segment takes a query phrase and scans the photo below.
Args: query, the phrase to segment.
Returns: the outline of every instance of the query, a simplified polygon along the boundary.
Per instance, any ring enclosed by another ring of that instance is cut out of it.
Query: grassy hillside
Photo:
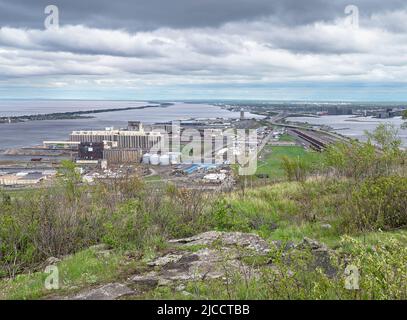
[[[255,232],[268,241],[278,240],[284,243],[293,242],[298,244],[305,236],[326,243],[331,248],[349,253],[357,249],[396,245],[407,247],[407,230],[403,229],[389,231],[353,232],[348,240],[344,243],[348,233],[343,227],[343,213],[345,209],[340,205],[347,196],[348,181],[334,182],[311,180],[304,184],[293,182],[288,182],[253,189],[246,192],[244,196],[239,192],[234,192],[221,197],[211,198],[207,204],[210,213],[206,215],[204,228],[197,227],[178,235],[191,235],[203,230],[213,230]],[[132,273],[137,273],[144,269],[146,261],[166,250],[166,245],[152,247],[151,238],[142,237],[132,241],[140,241],[137,245],[128,245],[129,239],[122,233],[134,226],[116,226],[123,237],[111,236],[105,238],[113,250],[107,255],[100,256],[92,250],[79,251],[68,258],[58,263],[62,288],[56,291],[47,291],[42,284],[47,274],[40,272],[18,276],[13,280],[1,280],[0,285],[0,299],[23,299],[38,298],[49,295],[62,295],[76,292],[83,288],[120,279],[124,279]],[[190,283],[191,287],[195,290],[199,287],[199,294],[194,298],[226,298],[225,287],[216,282],[212,283]],[[169,288],[159,288],[154,291],[146,293],[146,298],[174,298],[174,292]],[[259,294],[251,287],[244,293],[244,299],[268,298]],[[243,288],[236,284],[235,298],[241,298]],[[384,251],[372,257],[378,261],[385,258]],[[327,281],[324,277],[318,278],[312,273],[312,281]],[[158,227],[157,223],[151,219],[149,229]],[[129,211],[131,207],[125,206],[124,211]],[[148,251],[143,241],[150,246]],[[261,283],[253,283],[254,287]],[[318,197],[310,196],[317,193]],[[329,296],[327,291],[327,298],[335,298]],[[346,298],[345,291],[342,298]]]
[[[303,148],[299,146],[273,146],[267,145],[264,149],[258,161],[258,165],[257,174],[268,174],[270,178],[275,179],[280,179],[284,178],[285,173],[282,164],[281,166],[284,157],[287,157],[291,159],[301,158],[305,162],[310,165],[314,165],[318,163],[321,159],[321,155],[319,153],[311,151],[307,151]]]
[[[258,276],[249,280],[240,274],[229,274],[227,281],[219,280],[186,282],[183,294],[171,286],[161,286],[140,292],[136,298],[229,299],[407,299],[407,283],[407,187],[406,154],[399,149],[397,144],[381,132],[379,138],[382,143],[380,152],[371,144],[341,144],[331,147],[322,155],[294,147],[272,147],[263,159],[264,166],[259,168],[284,180],[288,170],[296,172],[304,170],[303,162],[319,166],[318,175],[312,170],[297,176],[299,181],[286,181],[250,188],[239,186],[231,193],[205,193],[199,190],[180,189],[170,184],[160,190],[136,177],[116,180],[112,183],[101,182],[94,185],[81,185],[73,164],[67,164],[65,174],[53,188],[33,190],[22,193],[0,192],[0,299],[27,299],[69,295],[86,288],[113,281],[122,282],[131,275],[144,273],[151,260],[174,249],[167,240],[192,236],[208,231],[255,233],[270,244],[277,240],[282,249],[300,243],[306,237],[326,244],[335,257],[337,273],[335,277],[329,277],[317,267],[310,268],[305,255],[290,257],[288,267],[286,252],[279,249],[264,256],[253,256],[243,262],[257,272]],[[44,271],[50,257],[58,267],[60,286],[59,290],[47,290],[43,283],[48,275]],[[362,276],[359,291],[350,291],[344,288],[345,269],[349,265],[357,267]],[[285,167],[282,160],[284,156],[302,159]],[[103,245],[109,250],[95,250],[94,245]],[[198,247],[188,250],[199,250],[204,248]]]

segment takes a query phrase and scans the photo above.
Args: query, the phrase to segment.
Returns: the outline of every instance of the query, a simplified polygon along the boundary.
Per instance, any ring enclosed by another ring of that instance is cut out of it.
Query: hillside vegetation
[[[189,281],[182,292],[170,286],[163,286],[147,290],[136,298],[230,299],[407,299],[407,293],[407,248],[407,195],[406,154],[399,149],[400,144],[391,127],[379,127],[366,144],[339,144],[331,147],[322,155],[315,156],[311,166],[307,159],[300,156],[280,158],[279,168],[285,181],[254,188],[241,187],[230,193],[212,194],[195,190],[179,189],[169,183],[164,190],[154,190],[137,177],[88,185],[81,184],[73,164],[66,162],[60,182],[53,188],[27,192],[22,195],[2,192],[0,196],[0,298],[26,299],[71,294],[88,287],[120,279],[143,272],[151,260],[172,249],[167,240],[192,236],[209,230],[254,233],[270,243],[280,242],[281,248],[300,243],[306,237],[328,245],[337,258],[335,268],[340,271],[333,278],[318,268],[308,268],[306,254],[290,258],[291,264],[287,265],[283,250],[273,250],[265,256],[247,258],[244,263],[257,269],[258,276],[249,279],[231,272],[226,280]],[[59,258],[57,265],[60,271],[61,286],[59,290],[48,291],[43,284],[47,274],[43,272],[51,257]],[[360,290],[352,291],[344,287],[346,265],[355,265],[361,273]],[[110,249],[105,255],[91,248],[102,243]],[[273,269],[267,266],[273,260]]]

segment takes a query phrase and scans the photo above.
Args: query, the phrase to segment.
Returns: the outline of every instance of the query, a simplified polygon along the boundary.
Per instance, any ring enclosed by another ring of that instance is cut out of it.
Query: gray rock
[[[175,289],[177,291],[184,291],[186,288],[187,287],[183,284],[178,285]]]
[[[69,300],[114,300],[124,296],[133,294],[135,292],[126,286],[126,285],[118,283],[111,283],[103,286],[85,291],[73,297],[69,298]]]
[[[88,300],[113,300],[128,295],[137,295],[160,286],[168,286],[185,295],[192,295],[186,291],[185,282],[198,280],[219,279],[225,282],[230,281],[232,275],[239,273],[246,279],[258,278],[261,273],[259,269],[263,266],[278,274],[283,271],[271,261],[259,266],[249,263],[250,259],[246,260],[248,258],[262,256],[268,258],[273,246],[283,250],[284,261],[290,268],[295,267],[297,254],[302,255],[302,251],[311,253],[309,262],[306,266],[311,270],[321,267],[328,276],[333,276],[338,273],[331,262],[332,250],[328,249],[326,245],[322,244],[315,240],[307,238],[297,245],[291,242],[285,243],[275,241],[270,244],[255,234],[236,232],[226,232],[210,231],[188,238],[172,240],[170,242],[173,246],[172,251],[154,259],[147,264],[148,269],[139,274],[133,275],[124,283],[112,283],[96,288],[84,291],[69,299]],[[93,249],[99,252],[109,251],[105,246],[100,245]],[[203,246],[198,250],[191,250],[191,246]],[[293,272],[289,270],[289,275]]]
[[[211,231],[193,237],[169,241],[174,245],[175,243],[177,252],[173,252],[157,258],[148,264],[153,270],[143,275],[135,275],[128,280],[134,285],[151,286],[151,287],[163,285],[177,284],[188,281],[225,278],[228,272],[237,272],[245,274],[247,276],[255,276],[255,272],[252,267],[248,267],[242,262],[242,258],[250,256],[266,255],[270,250],[270,245],[260,237],[254,234],[248,234],[237,232],[223,232]],[[208,246],[195,252],[188,251],[187,248],[195,245]]]
[[[160,278],[159,277],[156,272],[149,272],[149,273],[141,275],[136,275],[131,277],[129,280],[134,284],[144,288],[152,288],[158,286]]]
[[[54,257],[49,257],[45,262],[46,265],[55,265],[61,261],[61,259]]]
[[[98,251],[95,251],[96,256],[100,258],[105,258],[109,257],[112,253],[112,250],[102,250]]]
[[[109,250],[111,248],[106,244],[102,243],[100,244],[94,245],[88,248],[91,250],[96,252],[101,251]]]
[[[330,229],[333,227],[329,224],[322,224],[321,227],[323,229]]]
[[[325,244],[322,244],[315,240],[305,237],[304,237],[302,242],[296,246],[296,249],[301,249],[299,250],[308,249],[314,250],[321,249],[327,250],[327,248]]]
[[[312,263],[309,265],[310,269],[320,268],[330,277],[334,277],[337,273],[337,269],[332,263],[331,259],[335,257],[335,251],[331,250],[324,244],[322,244],[315,240],[304,237],[303,241],[294,248],[300,250],[310,250],[313,258]]]
[[[174,263],[178,261],[182,258],[182,254],[168,254],[168,255],[161,257],[153,261],[148,263],[149,266],[163,266],[169,263]]]
[[[248,249],[251,249],[258,253],[266,253],[270,252],[270,247],[268,243],[264,240],[255,234],[236,232],[229,232],[209,231],[193,237],[181,239],[173,240],[168,241],[171,243],[178,244],[182,244],[186,246],[203,245],[211,246],[218,243],[224,246],[237,246]]]
[[[291,241],[287,241],[284,247],[284,251],[288,251],[294,248],[295,248],[295,243]]]

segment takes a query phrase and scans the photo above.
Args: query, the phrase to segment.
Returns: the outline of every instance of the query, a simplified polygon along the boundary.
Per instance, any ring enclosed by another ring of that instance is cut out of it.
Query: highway
[[[271,125],[278,126],[286,128],[289,134],[295,137],[307,146],[312,148],[318,151],[322,151],[328,145],[339,141],[348,142],[350,141],[349,138],[340,135],[333,132],[325,131],[326,130],[315,129],[304,126],[282,123],[281,121],[290,115],[286,112],[282,112],[270,119],[269,121]]]

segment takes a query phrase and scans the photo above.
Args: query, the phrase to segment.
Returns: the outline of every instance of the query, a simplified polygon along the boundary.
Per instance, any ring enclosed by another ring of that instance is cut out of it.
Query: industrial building
[[[158,147],[163,140],[163,135],[158,132],[145,132],[143,125],[140,121],[128,121],[128,128],[122,129],[107,128],[104,130],[91,130],[73,131],[70,135],[70,143],[78,143],[78,161],[99,161],[103,159],[109,164],[116,164],[140,162],[143,153],[150,151],[153,147]]]
[[[41,172],[33,171],[31,172],[27,172],[9,173],[2,175],[0,175],[0,185],[9,186],[15,186],[22,185],[20,186],[29,185],[33,185],[37,184],[51,176],[55,175],[55,172]]]
[[[43,141],[43,144],[44,148],[55,149],[66,149],[77,150],[80,143],[81,142],[75,141]]]
[[[84,160],[98,160],[103,159],[104,143],[102,142],[81,142],[78,148],[78,155],[79,159]]]
[[[116,148],[136,149],[140,149],[144,151],[148,151],[154,146],[160,143],[162,138],[161,134],[157,132],[145,132],[141,127],[140,130],[116,130],[110,129],[98,131],[90,130],[92,131],[73,131],[70,135],[70,141],[89,143],[90,142],[95,143],[99,143],[108,142],[115,143]]]
[[[189,162],[211,162],[215,160],[217,150],[233,147],[238,148],[231,133],[224,129],[231,129],[231,124],[221,119],[204,120],[196,119],[174,122],[164,122],[144,125],[139,121],[128,121],[128,127],[121,129],[107,128],[103,130],[87,130],[73,131],[70,135],[68,146],[77,146],[78,152],[78,161],[84,162],[106,160],[108,164],[115,164],[141,162],[153,165],[163,165],[176,164],[182,162],[181,156],[178,152],[181,147],[195,142],[199,139],[197,149],[201,150],[196,154],[190,156]],[[257,147],[257,138],[252,141],[244,141],[251,147]],[[56,141],[47,145],[54,146],[56,142],[59,147],[62,142]],[[223,158],[227,155],[222,153]]]
[[[103,154],[103,159],[104,159],[110,164],[116,164],[131,163],[140,162],[142,156],[142,152],[141,150],[133,149],[119,149],[114,148],[110,149],[104,149]]]
[[[147,132],[157,131],[160,132],[164,132],[172,134],[181,134],[184,130],[193,129],[198,130],[203,137],[204,130],[217,129],[221,130],[229,128],[230,124],[231,123],[221,120],[184,120],[183,121],[173,122],[175,123],[169,122],[161,122],[152,124],[144,125],[144,131]],[[180,131],[177,132],[173,132],[174,128]]]

